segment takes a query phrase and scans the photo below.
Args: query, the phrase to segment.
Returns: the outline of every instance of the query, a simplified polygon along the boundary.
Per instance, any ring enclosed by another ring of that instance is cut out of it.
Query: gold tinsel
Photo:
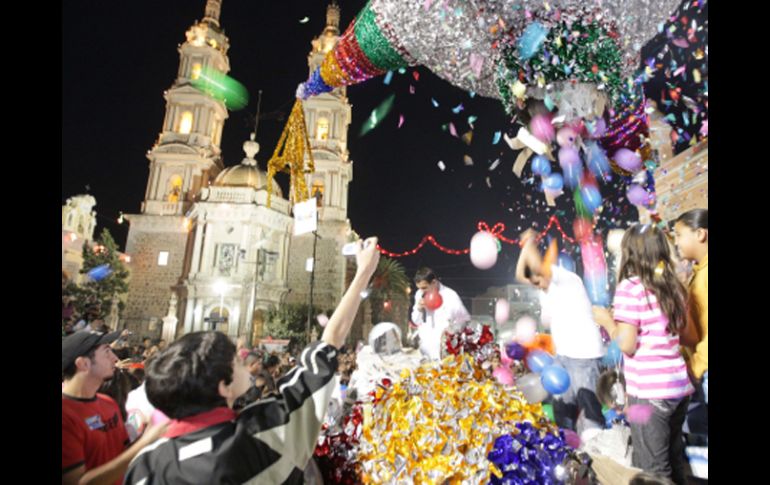
[[[365,409],[361,443],[358,458],[362,465],[364,483],[381,483],[397,478],[409,483],[453,484],[468,483],[472,484],[487,483],[492,469],[487,459],[497,437],[512,432],[517,422],[527,420],[544,432],[556,433],[556,428],[545,417],[541,404],[529,404],[520,392],[512,388],[507,388],[488,378],[469,355],[447,357],[439,366],[434,363],[422,365],[412,373],[406,369],[401,375],[401,379],[388,389],[378,388],[374,397],[379,401],[373,407]]]
[[[287,172],[290,176],[290,184],[293,189],[294,203],[306,200],[309,196],[304,174],[314,173],[314,162],[308,134],[301,100],[297,99],[271,159],[268,162],[268,181],[267,185],[268,197],[268,208],[271,204],[272,185],[275,174],[279,172]],[[307,153],[309,161],[305,169],[305,153]]]

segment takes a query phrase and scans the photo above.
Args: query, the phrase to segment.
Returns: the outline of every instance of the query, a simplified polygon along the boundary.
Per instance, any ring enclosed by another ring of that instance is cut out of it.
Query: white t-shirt
[[[599,326],[593,321],[592,306],[582,281],[578,275],[559,266],[553,264],[551,281],[547,291],[540,291],[539,297],[541,306],[541,319],[545,322],[550,322],[551,333],[555,348],[557,354],[567,357],[588,359],[602,357],[604,353]]]
[[[441,344],[443,332],[452,324],[460,325],[470,321],[470,315],[456,292],[447,286],[440,284],[439,293],[442,299],[442,305],[434,311],[425,309],[425,320],[423,316],[423,312],[414,307],[411,316],[412,322],[418,325],[418,334],[420,338],[420,350],[431,359],[438,361],[441,357]],[[418,289],[415,294],[415,303],[423,297],[423,291]]]

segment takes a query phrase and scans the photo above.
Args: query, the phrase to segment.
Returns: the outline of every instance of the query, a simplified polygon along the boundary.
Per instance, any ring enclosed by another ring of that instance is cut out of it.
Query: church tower
[[[129,297],[124,315],[127,327],[135,332],[156,335],[160,330],[160,322],[167,311],[172,286],[176,285],[182,272],[189,235],[190,224],[185,215],[191,207],[195,197],[222,169],[220,142],[224,123],[228,116],[224,103],[214,99],[194,87],[192,83],[208,70],[216,70],[226,74],[230,69],[227,55],[229,41],[219,23],[221,0],[207,0],[203,19],[187,29],[185,42],[179,46],[180,62],[176,78],[170,89],[165,92],[166,112],[158,139],[147,155],[149,162],[149,177],[140,214],[126,215],[130,223],[126,250],[132,257],[132,276],[129,286]]]
[[[351,121],[351,106],[348,101],[345,86],[329,92],[315,96],[303,102],[309,138],[315,164],[315,173],[306,175],[306,183],[311,196],[317,198],[319,223],[317,248],[315,261],[314,304],[324,310],[335,308],[345,289],[345,275],[346,261],[340,251],[352,233],[347,213],[348,203],[348,186],[352,179],[352,167],[347,146],[348,128]],[[313,234],[292,237],[289,285],[292,290],[286,301],[301,303],[308,303],[310,274],[305,271],[306,260],[313,257]],[[326,25],[322,33],[311,42],[312,48],[308,56],[309,69],[311,73],[320,65],[324,57],[336,44],[339,38],[340,7],[333,1],[327,8]]]

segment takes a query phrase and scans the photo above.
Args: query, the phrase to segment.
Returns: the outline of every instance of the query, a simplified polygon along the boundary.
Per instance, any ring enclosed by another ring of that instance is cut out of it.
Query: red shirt
[[[125,450],[129,440],[117,403],[109,396],[98,393],[93,399],[81,399],[69,397],[62,394],[62,474],[74,469],[83,464],[87,471],[96,468],[112,460],[118,456]]]

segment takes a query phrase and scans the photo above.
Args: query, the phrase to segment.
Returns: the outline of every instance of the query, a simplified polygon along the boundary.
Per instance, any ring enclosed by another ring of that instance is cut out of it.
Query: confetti
[[[399,127],[400,129],[404,122],[404,116],[402,115],[399,116],[398,129]]]
[[[462,104],[462,103],[452,109],[453,113],[455,114],[459,114],[464,108]]]
[[[495,132],[494,137],[492,143],[494,145],[498,144],[501,138],[502,134],[500,131],[496,131],[498,132]]]
[[[414,81],[419,81],[419,72],[415,70],[415,71],[412,72],[413,76],[413,78],[416,80]]]
[[[443,172],[446,168],[446,167],[443,161],[439,161],[437,165],[438,165],[439,169]]]
[[[304,24],[309,22],[309,16],[308,18],[307,16],[298,21],[300,22],[298,23]]]
[[[489,176],[487,176],[485,180],[486,180],[486,183],[489,188],[492,188],[491,181]]]
[[[464,164],[467,166],[473,166],[473,162],[472,158],[468,155],[464,155]]]
[[[473,132],[472,131],[468,131],[462,136],[462,140],[468,145],[470,145],[472,140],[473,134]]]
[[[410,94],[415,94],[415,89],[413,85],[410,85],[409,92],[410,90]]]
[[[383,84],[388,85],[389,85],[392,79],[393,75],[393,71],[388,71],[384,78],[383,83]]]
[[[499,165],[500,161],[500,159],[498,158],[490,165],[489,170],[489,171],[493,171]]]
[[[431,101],[434,107],[437,108],[439,107],[439,103],[433,98],[431,98]]]
[[[449,130],[451,135],[455,137],[458,137],[457,132],[453,123],[451,121],[449,124]]]

